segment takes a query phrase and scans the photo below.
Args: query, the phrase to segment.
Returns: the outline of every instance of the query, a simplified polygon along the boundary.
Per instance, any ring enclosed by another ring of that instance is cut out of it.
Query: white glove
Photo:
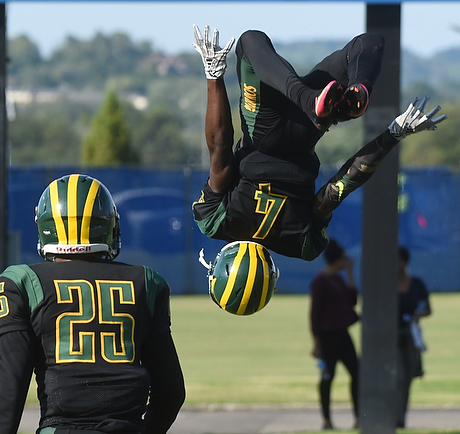
[[[442,108],[438,105],[435,107],[426,114],[424,114],[424,111],[428,102],[429,97],[425,96],[423,100],[417,105],[420,100],[417,96],[404,113],[400,115],[392,122],[388,128],[390,132],[396,139],[400,140],[412,134],[425,130],[434,130],[437,128],[437,124],[447,119],[447,115],[441,115],[434,118],[432,117]]]
[[[219,33],[217,29],[214,30],[212,44],[209,37],[209,27],[207,24],[204,28],[204,39],[202,36],[199,29],[195,24],[193,26],[196,43],[193,43],[194,48],[200,53],[203,61],[205,74],[207,79],[216,79],[224,75],[227,66],[226,61],[227,54],[229,53],[236,39],[232,37],[224,48],[219,47]]]

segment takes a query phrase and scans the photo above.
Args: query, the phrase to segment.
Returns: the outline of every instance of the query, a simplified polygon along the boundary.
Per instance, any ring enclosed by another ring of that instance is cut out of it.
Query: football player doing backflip
[[[273,264],[266,249],[288,256],[310,261],[318,257],[328,242],[325,231],[334,211],[349,194],[361,186],[371,177],[387,154],[405,137],[423,130],[434,130],[447,116],[437,116],[439,106],[424,114],[428,98],[414,100],[405,112],[392,121],[387,129],[352,156],[326,184],[315,192],[315,184],[320,164],[315,151],[316,143],[332,125],[362,116],[367,108],[372,90],[380,72],[384,49],[384,38],[376,33],[365,33],[355,37],[340,50],[335,51],[320,62],[306,76],[299,76],[290,64],[276,52],[268,36],[260,31],[250,30],[243,33],[236,44],[237,72],[240,88],[240,114],[242,134],[234,149],[234,133],[229,102],[223,77],[226,70],[226,58],[234,43],[234,37],[222,49],[219,45],[219,33],[215,29],[211,39],[209,26],[205,26],[203,35],[194,24],[195,48],[202,57],[207,83],[207,108],[205,122],[205,135],[210,157],[210,173],[199,198],[193,204],[194,218],[201,232],[207,236],[229,242],[212,263],[207,264],[211,297],[225,310],[230,299],[243,313],[245,301],[265,299],[263,286],[256,283],[255,272],[247,274],[248,266],[240,267],[240,258],[246,258],[253,243],[265,246],[264,255],[254,255],[248,270],[259,270],[262,264],[270,271]],[[271,288],[279,273],[267,273]],[[239,280],[242,287],[234,285]],[[202,255],[200,261],[206,264]]]
[[[233,37],[223,49],[219,47],[219,33],[215,30],[211,42],[209,28],[205,27],[203,38],[198,28],[194,26],[196,42],[194,46],[202,56],[207,82],[207,104],[205,134],[210,156],[210,174],[199,199],[193,204],[194,217],[201,231],[209,237],[231,241],[250,241],[259,243],[271,250],[286,256],[312,260],[319,255],[327,243],[325,231],[333,212],[348,195],[366,182],[393,147],[404,137],[423,130],[433,130],[439,122],[445,119],[444,115],[434,117],[439,110],[439,105],[425,115],[428,98],[414,101],[404,113],[396,118],[384,132],[367,144],[346,162],[332,179],[315,192],[315,184],[320,164],[315,153],[315,146],[324,133],[334,124],[356,118],[364,114],[375,82],[380,72],[384,47],[383,37],[375,33],[365,33],[354,38],[343,48],[326,57],[305,76],[298,76],[290,64],[276,53],[267,35],[259,31],[246,31],[239,39],[236,46],[237,70],[240,87],[240,111],[242,135],[233,153],[233,130],[230,107],[223,78],[226,67],[226,57],[234,42]]]

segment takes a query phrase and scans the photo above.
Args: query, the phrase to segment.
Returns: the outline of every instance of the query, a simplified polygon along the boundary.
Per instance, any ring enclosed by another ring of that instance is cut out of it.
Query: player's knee
[[[374,52],[379,55],[383,55],[383,51],[385,46],[385,38],[380,33],[374,32],[369,32],[371,33],[366,33],[360,36],[363,40],[364,43],[369,46],[372,47]]]
[[[253,50],[257,50],[262,44],[267,44],[267,43],[271,45],[271,41],[267,35],[263,32],[258,30],[246,30],[240,37],[237,43],[237,50],[241,50],[244,52],[249,52]]]

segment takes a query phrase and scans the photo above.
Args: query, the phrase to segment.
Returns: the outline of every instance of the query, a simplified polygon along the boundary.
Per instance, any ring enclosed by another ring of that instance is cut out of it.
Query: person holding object
[[[384,42],[380,35],[372,33],[357,36],[341,50],[333,53],[318,64],[304,77],[298,76],[288,62],[277,54],[267,35],[259,31],[246,31],[239,39],[236,47],[237,71],[241,89],[240,110],[242,136],[233,152],[233,129],[230,106],[223,77],[226,70],[226,58],[234,43],[233,37],[222,49],[219,45],[219,32],[215,30],[211,41],[209,27],[205,25],[204,36],[194,25],[195,48],[201,55],[207,80],[207,103],[205,134],[210,157],[210,173],[199,197],[193,204],[194,219],[202,233],[210,237],[227,241],[250,241],[259,243],[268,249],[283,255],[312,261],[321,253],[328,241],[325,230],[335,210],[346,197],[369,179],[389,152],[404,137],[425,130],[434,130],[440,122],[446,119],[445,115],[436,116],[439,106],[424,114],[428,99],[415,99],[404,113],[391,122],[388,128],[349,159],[330,180],[315,193],[315,183],[320,165],[314,147],[327,129],[336,123],[356,118],[364,114],[375,82],[380,71]]]
[[[312,355],[323,364],[319,386],[320,403],[323,420],[323,429],[333,429],[330,407],[331,386],[333,381],[337,362],[341,361],[349,372],[350,378],[350,389],[355,419],[355,428],[358,424],[358,360],[355,348],[348,330],[350,326],[358,321],[358,316],[354,309],[357,303],[358,295],[353,275],[353,261],[346,254],[345,250],[332,238],[323,252],[326,264],[322,271],[312,280],[310,288],[311,305],[310,314],[310,325],[313,338],[313,346]],[[348,284],[340,274],[345,270],[348,278]]]
[[[419,326],[419,322],[420,318],[431,315],[431,308],[429,300],[429,295],[425,285],[420,278],[408,275],[408,268],[410,257],[409,249],[401,245],[399,248],[398,283],[399,303],[399,330],[397,367],[398,371],[397,378],[397,393],[398,401],[396,426],[399,428],[404,428],[409,399],[411,382],[414,378],[423,376],[422,356],[421,353],[426,350]]]
[[[185,399],[184,379],[170,330],[170,287],[161,275],[145,266],[134,266],[114,261],[121,248],[119,218],[116,206],[110,193],[102,183],[86,175],[72,174],[55,180],[43,191],[36,209],[36,220],[39,236],[38,250],[45,262],[31,265],[11,265],[0,276],[0,382],[2,389],[2,404],[0,408],[0,433],[16,434],[20,421],[33,370],[36,378],[40,408],[40,419],[37,434],[165,434],[173,423]]]

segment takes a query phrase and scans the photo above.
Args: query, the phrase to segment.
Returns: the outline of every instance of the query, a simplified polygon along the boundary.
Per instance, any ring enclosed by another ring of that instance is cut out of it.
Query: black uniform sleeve
[[[142,362],[150,375],[150,397],[145,418],[144,434],[165,434],[173,423],[185,399],[185,391],[184,380],[179,360],[169,327],[170,321],[169,299],[170,291],[169,287],[166,283],[155,301],[155,309],[149,336],[143,346],[142,357]],[[167,322],[168,327],[164,328]],[[160,327],[161,332],[157,333]]]
[[[15,434],[18,428],[30,382],[34,364],[35,348],[35,338],[29,321],[29,308],[27,300],[17,285],[11,280],[3,275],[0,278],[0,383],[2,403],[0,407],[0,434]]]
[[[34,363],[35,343],[34,338],[31,332],[27,331],[16,331],[3,334],[0,337],[0,382],[2,393],[2,405],[0,405],[0,432],[3,434],[16,434],[18,429],[30,383]]]
[[[388,129],[361,148],[356,154],[352,156],[326,184],[321,187],[316,196],[321,203],[318,208],[324,215],[332,213],[343,201],[348,195],[360,187],[371,178],[384,159],[393,148],[399,141],[391,135]]]

